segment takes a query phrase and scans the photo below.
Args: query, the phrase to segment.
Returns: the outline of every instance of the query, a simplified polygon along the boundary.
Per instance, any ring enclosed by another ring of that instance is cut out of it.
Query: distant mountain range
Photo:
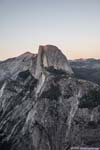
[[[76,77],[79,78],[95,82],[96,83],[100,84],[100,59],[96,59],[90,58],[92,59],[84,59],[70,60],[70,63],[72,68],[74,72]]]

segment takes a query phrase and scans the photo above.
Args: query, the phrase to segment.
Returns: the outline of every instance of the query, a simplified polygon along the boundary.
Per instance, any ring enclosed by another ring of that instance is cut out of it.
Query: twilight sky
[[[10,57],[16,56],[27,51],[34,53],[36,53],[39,45],[44,44],[42,45],[50,44],[58,46],[66,55],[69,59],[84,58],[88,58],[92,57],[96,58],[100,58],[100,0],[0,0],[0,60]]]

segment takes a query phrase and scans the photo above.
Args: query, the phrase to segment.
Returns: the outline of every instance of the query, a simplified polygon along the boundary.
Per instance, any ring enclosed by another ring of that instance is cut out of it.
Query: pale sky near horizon
[[[100,58],[100,0],[0,0],[0,60],[19,55],[27,51],[29,51],[33,53],[37,53],[38,47],[39,45],[43,45],[50,44],[55,45],[61,49],[64,54],[70,59],[83,58]]]

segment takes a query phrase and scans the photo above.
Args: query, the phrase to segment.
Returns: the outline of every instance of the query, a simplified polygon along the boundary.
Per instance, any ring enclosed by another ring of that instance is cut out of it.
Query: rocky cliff
[[[53,46],[48,45],[46,46],[40,46],[38,55],[28,54],[23,55],[20,57],[8,60],[4,62],[0,62],[0,69],[2,70],[0,73],[1,76],[0,81],[0,150],[66,150],[72,147],[76,146],[91,147],[100,146],[100,87],[96,84],[88,81],[77,79],[73,74],[73,72],[66,58],[58,48]],[[13,67],[13,68],[9,70],[10,77],[7,76],[8,72],[6,72],[5,66],[9,68]],[[23,65],[19,63],[22,63],[24,58]],[[5,74],[4,78],[2,74]],[[14,69],[14,65],[16,69]]]
[[[48,68],[52,67],[57,70],[62,70],[69,74],[73,74],[73,72],[70,66],[68,61],[67,60],[67,59],[56,46],[51,45],[47,45],[45,46],[41,46],[40,45],[37,59],[36,74],[36,78],[39,78],[41,74],[42,71],[43,73],[44,68]]]

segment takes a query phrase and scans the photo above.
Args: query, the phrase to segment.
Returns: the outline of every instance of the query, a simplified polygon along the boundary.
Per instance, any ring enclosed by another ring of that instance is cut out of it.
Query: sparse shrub
[[[79,108],[80,107],[81,108],[85,108],[92,109],[98,106],[99,104],[100,106],[100,92],[99,91],[95,89],[96,90],[91,90],[87,93],[89,94],[84,95],[80,100]]]
[[[55,74],[56,76],[56,74],[59,75],[66,74],[66,73],[64,70],[60,69],[56,69],[52,66],[51,66],[47,68],[45,66],[45,69],[51,73]]]
[[[23,79],[23,80],[27,79],[27,78],[30,74],[29,70],[24,71],[19,73],[19,77]]]
[[[58,86],[55,86],[52,84],[49,90],[42,93],[41,97],[43,98],[56,99],[57,100],[61,94],[60,90]]]
[[[98,128],[97,127],[97,123],[95,121],[92,121],[88,122],[87,128],[92,129]]]

